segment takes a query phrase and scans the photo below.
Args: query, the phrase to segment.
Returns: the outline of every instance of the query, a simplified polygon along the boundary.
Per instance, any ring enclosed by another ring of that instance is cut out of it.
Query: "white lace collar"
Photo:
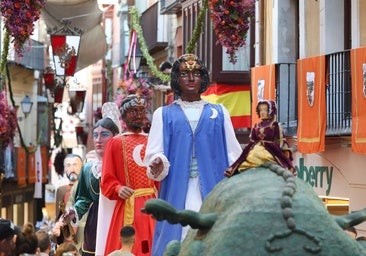
[[[188,101],[184,101],[180,98],[176,100],[175,103],[179,105],[183,108],[202,108],[205,104],[209,103],[207,101],[200,99],[202,100],[190,102]]]
[[[101,177],[102,169],[102,161],[97,160],[99,161],[94,161],[92,164],[91,171],[93,175],[96,179],[99,179]]]

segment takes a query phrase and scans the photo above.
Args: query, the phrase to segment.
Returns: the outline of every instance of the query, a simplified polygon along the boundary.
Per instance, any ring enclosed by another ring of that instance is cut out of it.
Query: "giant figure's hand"
[[[157,158],[153,160],[149,166],[151,169],[151,173],[155,178],[159,176],[163,170],[163,162],[161,158],[159,157],[157,157]]]
[[[125,200],[131,197],[134,192],[135,191],[131,188],[126,186],[122,186],[119,190],[118,192],[118,196],[123,199]]]
[[[69,209],[67,210],[61,215],[60,220],[62,224],[62,226],[64,226],[70,223],[71,221],[76,222],[76,213],[74,209]]]

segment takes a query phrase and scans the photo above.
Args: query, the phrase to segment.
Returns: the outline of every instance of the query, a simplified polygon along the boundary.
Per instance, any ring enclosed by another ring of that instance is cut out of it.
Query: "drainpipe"
[[[259,66],[262,65],[262,18],[262,11],[263,13],[262,6],[262,1],[260,0],[256,0],[255,3],[255,42],[254,46],[255,50],[255,66]]]

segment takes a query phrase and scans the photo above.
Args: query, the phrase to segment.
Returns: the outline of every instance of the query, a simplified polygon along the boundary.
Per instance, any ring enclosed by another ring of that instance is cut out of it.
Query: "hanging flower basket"
[[[12,41],[15,50],[18,55],[22,57],[23,46],[27,39],[33,34],[34,28],[34,22],[40,18],[41,10],[46,4],[46,0],[1,0],[0,9],[1,7],[1,13],[5,20],[5,28],[13,39]]]
[[[17,126],[17,121],[16,110],[10,107],[7,102],[6,96],[4,92],[1,92],[0,95],[0,150],[1,150],[5,149],[12,140],[13,140]]]
[[[208,4],[210,11],[210,16],[213,26],[214,31],[218,38],[217,43],[226,48],[226,52],[229,56],[230,62],[235,64],[237,60],[236,52],[241,47],[245,46],[250,23],[250,18],[255,16],[255,0],[209,0]]]

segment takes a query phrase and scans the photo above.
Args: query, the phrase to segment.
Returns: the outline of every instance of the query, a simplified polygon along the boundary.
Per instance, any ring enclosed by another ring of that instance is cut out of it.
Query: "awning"
[[[29,69],[38,70],[43,70],[44,66],[44,44],[39,42],[32,39],[28,39],[24,45],[25,51],[23,52],[23,56],[14,55],[14,62],[18,64],[20,64]]]
[[[102,26],[101,25],[103,11],[99,8],[97,0],[48,0],[46,6],[41,10],[41,14],[48,28],[55,28],[53,27],[62,28],[61,20],[66,19],[71,20],[71,27],[77,27],[82,29],[83,33],[81,39],[78,61],[76,71],[78,71],[92,64],[105,57],[107,50],[107,46],[106,37]]]

